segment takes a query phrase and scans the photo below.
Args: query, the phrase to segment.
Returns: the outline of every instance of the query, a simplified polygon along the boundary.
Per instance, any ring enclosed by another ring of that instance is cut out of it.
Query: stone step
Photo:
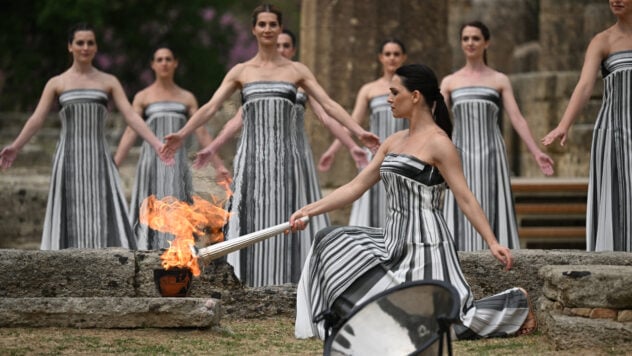
[[[543,281],[542,295],[538,300],[538,315],[542,330],[558,350],[574,348],[617,345],[632,342],[632,291],[629,287],[632,280],[632,266],[627,264],[618,266],[602,264],[579,264],[575,265],[550,265],[541,267],[537,273]]]
[[[538,316],[540,332],[545,335],[557,350],[576,349],[592,349],[596,347],[605,347],[630,343],[632,342],[632,322],[619,322],[611,319],[589,318],[565,315],[559,305],[559,304],[545,297],[541,297],[538,301]]]
[[[177,327],[194,328],[206,328],[219,326],[222,312],[221,304],[218,300],[210,298],[139,298],[117,297],[85,297],[41,298],[0,298],[0,327],[60,327],[83,328],[173,328]]]
[[[143,297],[147,298],[160,297],[154,279],[154,270],[162,270],[160,256],[162,251],[132,251],[120,248],[107,248],[105,249],[69,249],[53,251],[5,249],[0,251],[0,270],[6,271],[0,275],[0,297],[9,298],[70,297]],[[241,284],[234,274],[231,266],[224,262],[218,261],[204,267],[204,273],[193,280],[189,297],[211,297],[225,290],[242,288]]]
[[[620,309],[632,309],[632,270],[632,266],[590,265],[579,265],[569,266],[551,265],[540,268],[539,273],[544,280],[543,293],[548,299],[561,302],[566,308],[597,308]]]
[[[132,251],[116,248],[94,250],[82,249],[71,249],[55,251],[0,249],[0,299],[53,300],[95,298],[120,298],[161,299],[154,280],[154,270],[162,269],[160,258],[161,251]],[[278,315],[294,316],[296,301],[296,288],[293,284],[255,288],[244,287],[234,274],[232,266],[220,259],[202,267],[201,275],[193,278],[188,297],[202,299],[212,298],[222,300],[222,310],[228,317],[243,318],[264,317]]]

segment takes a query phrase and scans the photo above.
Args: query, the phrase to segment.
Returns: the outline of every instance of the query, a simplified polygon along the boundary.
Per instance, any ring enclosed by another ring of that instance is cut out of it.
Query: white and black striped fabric
[[[290,83],[274,81],[261,81],[245,84],[242,90],[243,104],[242,108],[244,125],[234,164],[233,196],[229,204],[231,215],[227,231],[227,240],[285,222],[294,211],[308,203],[308,195],[313,194],[312,200],[321,194],[313,193],[317,187],[308,187],[309,184],[318,184],[308,179],[306,160],[307,144],[301,124],[296,116],[296,87]],[[275,285],[298,282],[303,264],[307,257],[312,239],[311,231],[316,231],[326,226],[318,226],[318,220],[313,220],[311,230],[274,237],[229,255],[228,262],[234,267],[236,275],[249,286]]]
[[[383,227],[386,219],[386,193],[382,182],[379,182],[359,198],[352,206],[349,223],[350,225],[379,227]],[[391,135],[398,131],[403,130],[408,128],[408,120],[393,118],[392,112],[390,105],[387,101],[388,94],[372,97],[369,103],[370,111],[370,131],[378,136],[382,142]],[[367,149],[370,158],[370,153]]]
[[[469,187],[481,206],[499,243],[511,249],[519,249],[519,242],[505,146],[499,124],[502,117],[501,97],[495,89],[475,86],[456,89],[451,92],[452,109],[454,120],[454,127],[452,139],[459,152],[465,177]],[[444,210],[446,221],[454,237],[457,251],[474,251],[488,248],[483,239],[469,222],[458,206],[451,191],[447,191]]]
[[[151,145],[145,141],[143,141],[138,162],[130,207],[130,219],[136,236],[139,250],[155,250],[169,247],[169,241],[173,241],[175,235],[154,230],[139,222],[140,208],[145,198],[154,195],[159,199],[169,196],[192,204],[192,178],[185,147],[180,148],[175,155],[175,163],[167,166],[159,157]],[[180,102],[166,101],[150,103],[145,109],[143,115],[147,125],[158,138],[163,138],[167,135],[176,132],[186,124],[188,111],[187,106]]]
[[[67,91],[59,95],[61,127],[60,137],[54,157],[49,194],[42,237],[41,250],[55,250],[69,248],[90,248],[121,247],[135,249],[136,245],[129,221],[127,204],[120,183],[120,178],[105,137],[105,121],[108,115],[107,104],[109,95],[101,90],[80,89]]]
[[[296,193],[303,196],[302,201],[309,203],[322,199],[321,190],[313,154],[305,126],[305,112],[308,95],[300,90],[297,94],[295,108],[295,115],[297,135],[302,136],[297,142],[300,152],[303,152],[302,177],[305,181],[298,186],[300,190]],[[320,214],[322,215],[312,217],[306,229],[307,236],[313,237],[321,229],[330,225],[328,214]]]
[[[632,86],[632,50],[611,53],[602,63],[603,83],[604,83],[602,104],[595,123],[591,151],[587,211],[587,251],[632,251]]]
[[[442,214],[446,184],[437,169],[412,156],[401,154],[388,154],[381,166],[381,176],[387,192],[387,215],[385,227],[379,228],[352,226],[328,229],[326,234],[318,234],[297,289],[297,314],[294,334],[299,338],[318,336],[324,338],[324,322],[315,323],[314,318],[329,311],[335,301],[357,280],[375,267],[380,265],[385,272],[379,280],[366,287],[365,296],[355,301],[356,305],[376,294],[404,282],[420,280],[440,280],[450,282],[460,294],[461,310],[460,316],[463,326],[460,331],[461,335],[482,337],[515,333],[525,320],[528,313],[528,304],[525,295],[515,288],[476,302],[462,273],[453,241]]]

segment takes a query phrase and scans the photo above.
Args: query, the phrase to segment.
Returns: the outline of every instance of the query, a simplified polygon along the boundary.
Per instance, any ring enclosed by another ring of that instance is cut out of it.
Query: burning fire
[[[218,183],[223,186],[227,193],[226,199],[219,201],[213,197],[213,203],[205,200],[198,196],[193,196],[193,203],[189,204],[170,196],[160,199],[156,198],[153,194],[143,201],[140,211],[140,222],[155,230],[173,234],[176,238],[170,242],[170,247],[161,255],[162,265],[165,270],[176,267],[190,269],[195,277],[201,273],[197,258],[191,251],[191,246],[195,245],[195,236],[203,236],[209,234],[211,243],[221,242],[224,238],[222,229],[228,220],[230,213],[221,207],[232,193],[228,187],[230,182],[225,181]]]

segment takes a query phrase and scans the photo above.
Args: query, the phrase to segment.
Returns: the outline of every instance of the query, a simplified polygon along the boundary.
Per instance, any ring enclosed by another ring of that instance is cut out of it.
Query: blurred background
[[[200,0],[175,1],[157,0],[23,0],[3,2],[3,20],[0,25],[0,111],[32,111],[36,105],[44,85],[49,78],[64,71],[71,64],[66,47],[68,29],[77,22],[88,22],[96,28],[99,51],[95,60],[95,66],[118,77],[130,98],[154,79],[149,64],[153,50],[158,45],[167,44],[173,48],[181,61],[177,74],[177,82],[194,93],[200,103],[208,100],[228,69],[238,62],[248,59],[256,52],[256,44],[251,34],[250,17],[252,9],[258,5],[260,1]],[[296,0],[275,1],[284,11],[288,28],[298,28],[300,1]]]

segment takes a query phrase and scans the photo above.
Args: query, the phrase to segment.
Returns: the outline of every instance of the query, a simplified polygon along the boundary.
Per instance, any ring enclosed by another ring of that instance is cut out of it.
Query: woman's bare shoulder
[[[464,80],[464,73],[462,68],[458,70],[445,76],[442,80],[440,84],[441,90],[449,92],[454,89],[459,87],[462,80]]]
[[[434,160],[441,160],[445,157],[451,157],[455,152],[456,154],[456,149],[451,139],[446,132],[441,129],[437,127],[434,133],[427,138],[428,142],[426,146]]]

